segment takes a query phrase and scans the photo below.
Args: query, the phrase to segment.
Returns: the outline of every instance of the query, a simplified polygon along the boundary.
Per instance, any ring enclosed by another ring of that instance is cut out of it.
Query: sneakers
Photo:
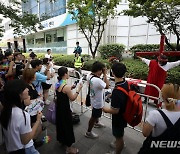
[[[116,148],[115,141],[113,141],[110,143],[110,147],[115,149]]]
[[[104,128],[105,126],[103,123],[99,122],[97,123],[95,123],[94,128]]]
[[[110,143],[110,147],[114,149],[116,148],[115,141],[113,141]],[[126,148],[126,145],[124,141],[124,147],[122,148]]]
[[[92,132],[87,132],[85,133],[85,137],[93,139],[98,138],[98,135],[91,131]]]

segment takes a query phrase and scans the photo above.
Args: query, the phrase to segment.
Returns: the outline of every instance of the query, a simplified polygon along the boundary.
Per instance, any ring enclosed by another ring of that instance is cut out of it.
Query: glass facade
[[[66,33],[66,29],[60,28],[59,29],[47,31],[48,32],[42,32],[36,33],[26,36],[26,40],[27,46],[28,49],[32,48],[35,52],[46,52],[47,49],[50,48],[52,49],[53,53],[61,53],[66,54],[67,52],[67,48]]]
[[[41,21],[57,16],[62,14],[66,13],[66,0],[51,0],[53,1],[47,0],[38,0],[40,1],[34,0],[28,0],[28,1],[24,3],[23,1],[22,4],[22,8],[23,12],[27,12],[33,14],[37,14],[40,18]]]

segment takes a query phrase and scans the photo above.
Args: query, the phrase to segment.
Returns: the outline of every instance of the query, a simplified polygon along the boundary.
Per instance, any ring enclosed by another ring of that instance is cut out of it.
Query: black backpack
[[[162,110],[158,110],[163,118],[167,126],[167,128],[161,135],[156,137],[152,137],[152,133],[146,138],[143,144],[143,145],[138,153],[139,154],[162,154],[160,153],[167,154],[180,154],[180,117],[174,125],[172,123],[166,115]]]

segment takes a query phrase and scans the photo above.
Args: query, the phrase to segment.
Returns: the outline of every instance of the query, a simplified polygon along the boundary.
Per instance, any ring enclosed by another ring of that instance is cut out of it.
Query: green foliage
[[[42,60],[45,56],[45,54],[43,53],[35,53],[37,56],[37,58]],[[29,54],[31,53],[23,53],[23,55],[27,58],[29,58]]]
[[[140,60],[125,59],[125,60],[121,61],[126,65],[127,69],[126,77],[129,77],[137,79],[147,80],[148,70],[148,66]],[[173,83],[180,84],[180,67],[176,67],[168,71],[168,75],[165,82],[168,83]]]
[[[149,23],[153,23],[157,30],[161,35],[166,35],[173,34],[176,36],[177,40],[176,46],[175,47],[171,45],[167,37],[165,39],[166,44],[172,49],[170,50],[176,51],[174,50],[180,51],[180,26],[179,21],[180,13],[179,0],[178,1],[176,0],[129,0],[129,10],[126,10],[122,12],[126,15],[127,15],[135,17],[141,16],[145,16],[148,18],[147,22]]]
[[[126,65],[127,69],[126,77],[138,79],[147,80],[148,68],[148,66],[141,61],[139,60],[125,59],[127,60],[123,60],[122,63],[124,63]]]
[[[166,79],[166,83],[175,83],[180,85],[180,67],[176,67],[168,71],[168,74]]]
[[[58,55],[56,58],[55,56],[53,60],[56,65],[64,66],[69,67],[74,67],[74,55]]]
[[[14,28],[14,34],[18,35],[22,35],[26,33],[32,32],[36,32],[38,28],[39,29],[42,29],[42,25],[41,25],[37,16],[38,15],[31,14],[24,12],[22,15],[21,10],[21,2],[18,0],[11,0],[9,3],[9,5],[6,5],[2,2],[0,2],[0,13],[4,18],[8,18],[11,19],[11,23],[10,26]],[[2,32],[4,28],[0,27],[0,36],[2,36]]]
[[[137,59],[136,55],[136,52],[156,52],[156,51],[158,52],[160,48],[160,45],[158,44],[137,44],[130,48],[130,50],[133,54],[135,59],[136,57]],[[171,56],[168,57],[169,61],[175,61],[180,59],[180,57],[169,57]],[[146,58],[150,59],[154,59],[156,57],[154,56],[143,56]],[[171,51],[171,50],[166,44],[165,47],[165,51]],[[175,46],[175,44],[170,44],[173,46]]]
[[[123,53],[125,49],[125,46],[121,44],[105,44],[107,45],[102,45],[99,47],[99,51],[101,55],[102,58],[104,59],[108,59],[108,58],[113,56],[114,57],[118,57],[116,58],[121,59],[122,55],[122,51]]]
[[[126,59],[125,59],[121,62],[124,63],[126,65],[127,69],[126,77],[128,77],[138,79],[147,80],[148,68],[148,66],[140,60]],[[67,55],[57,54],[53,54],[55,66],[56,65],[70,67],[74,68],[74,61],[73,63],[74,55]],[[175,83],[180,84],[180,67],[178,67],[171,69],[169,72],[168,70],[168,75],[166,81],[166,83]],[[88,59],[85,62],[83,69],[85,70],[89,70],[90,71],[92,67],[92,64],[97,60],[103,63],[105,63],[108,69],[110,68],[110,64],[108,60],[99,58],[95,58],[97,59]],[[37,57],[39,58],[43,58],[44,57],[44,53],[37,53]],[[26,59],[29,55],[29,53],[23,53],[23,55],[25,55]],[[82,55],[82,57],[85,56],[87,55]]]
[[[80,32],[82,32],[88,42],[91,53],[94,59],[103,33],[105,29],[105,24],[106,24],[109,17],[109,16],[113,18],[116,14],[116,10],[115,9],[119,3],[121,1],[119,0],[108,0],[110,1],[104,0],[69,0],[68,3],[67,7],[69,11],[69,13],[72,15],[72,19],[76,20],[79,27]],[[93,49],[92,42],[95,41],[95,46]]]
[[[97,59],[88,60],[90,61],[85,62],[83,69],[87,70],[91,70],[92,66],[92,65],[95,61],[99,61],[105,64],[108,69],[110,68],[110,62],[109,64],[108,60],[103,59],[99,58],[95,58]]]

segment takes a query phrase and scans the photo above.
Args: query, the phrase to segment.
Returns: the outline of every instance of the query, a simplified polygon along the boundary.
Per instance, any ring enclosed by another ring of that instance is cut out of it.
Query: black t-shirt
[[[39,95],[34,85],[32,84],[32,86],[29,85],[27,85],[28,90],[29,89],[29,96],[30,96],[30,100],[32,100],[35,99],[39,97]],[[33,87],[32,87],[33,86]]]
[[[30,100],[32,100],[35,99],[39,97],[39,95],[36,89],[35,89],[35,86],[32,84],[32,86],[29,85],[27,85],[28,90],[29,89],[29,96],[30,96]],[[37,119],[37,115],[31,116],[31,123],[35,123]],[[33,87],[32,87],[33,86]]]
[[[127,122],[124,119],[122,114],[126,111],[125,110],[127,102],[127,98],[128,98],[126,94],[119,90],[115,89],[114,89],[112,93],[111,107],[114,108],[115,108],[119,109],[119,113],[117,114],[112,114],[112,125],[116,127],[125,127],[127,126]],[[128,85],[127,81],[124,80],[124,81],[116,83],[115,86],[119,86],[123,88],[128,91]]]
[[[19,79],[22,74],[22,72],[25,67],[25,65],[21,62],[15,62],[16,66],[16,71],[15,78],[18,79]]]

